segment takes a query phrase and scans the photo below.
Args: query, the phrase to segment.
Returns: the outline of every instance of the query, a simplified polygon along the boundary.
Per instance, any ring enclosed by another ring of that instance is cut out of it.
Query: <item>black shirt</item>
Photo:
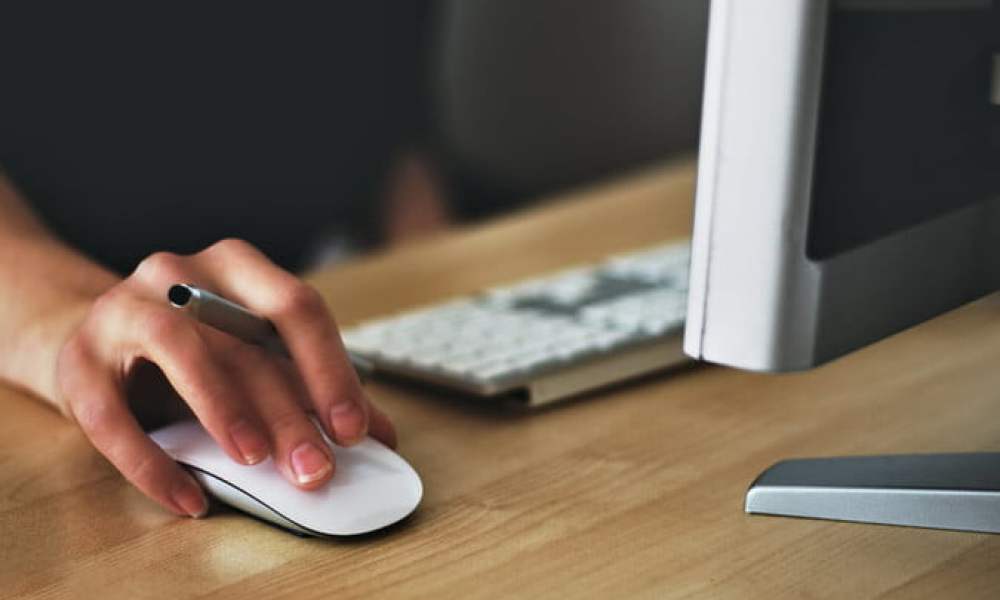
[[[419,3],[366,1],[349,3],[123,3],[112,12],[98,10],[92,3],[66,3],[57,9],[39,1],[4,7],[0,30],[0,164],[57,233],[105,263],[125,273],[146,254],[159,249],[191,252],[227,235],[247,238],[285,266],[295,268],[319,235],[334,228],[363,228],[369,222],[376,183],[396,146],[420,133],[424,103],[421,99],[425,10]]]

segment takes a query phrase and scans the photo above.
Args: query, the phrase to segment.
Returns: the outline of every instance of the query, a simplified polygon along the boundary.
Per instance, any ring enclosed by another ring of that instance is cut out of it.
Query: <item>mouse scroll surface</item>
[[[336,470],[332,479],[323,487],[312,491],[300,490],[282,476],[270,458],[256,465],[248,466],[236,463],[222,450],[197,421],[185,421],[151,432],[150,437],[175,460],[213,478],[215,484],[205,486],[210,493],[225,503],[288,528],[315,535],[345,536],[367,533],[390,525],[411,514],[422,498],[422,483],[414,469],[397,454],[376,440],[368,438],[349,448],[330,444],[336,459]]]

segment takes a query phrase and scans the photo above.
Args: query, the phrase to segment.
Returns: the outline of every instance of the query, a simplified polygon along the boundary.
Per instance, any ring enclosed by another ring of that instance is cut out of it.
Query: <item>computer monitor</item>
[[[990,0],[770,0],[765,4],[740,0],[713,0],[710,17],[685,349],[691,356],[716,363],[765,372],[806,370],[1000,288],[1000,8]],[[770,468],[752,485],[746,500],[749,512],[1000,532],[1000,455],[935,455],[787,461]]]

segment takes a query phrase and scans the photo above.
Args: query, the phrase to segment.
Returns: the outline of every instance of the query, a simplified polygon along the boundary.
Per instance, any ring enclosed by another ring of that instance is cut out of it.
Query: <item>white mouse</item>
[[[403,458],[376,440],[368,438],[349,448],[337,446],[324,436],[336,456],[336,470],[333,477],[324,487],[310,491],[300,490],[287,481],[275,467],[271,458],[252,466],[237,464],[224,452],[197,421],[182,421],[150,433],[150,437],[176,461],[187,466],[207,492],[228,505],[298,533],[319,536],[348,536],[370,532],[390,525],[409,515],[420,502],[423,490],[420,476]]]

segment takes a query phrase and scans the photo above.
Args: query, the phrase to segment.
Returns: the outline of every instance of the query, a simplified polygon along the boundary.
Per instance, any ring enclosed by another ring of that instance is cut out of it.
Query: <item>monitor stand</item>
[[[1000,453],[901,455],[798,459],[782,461],[765,470],[751,485],[746,496],[745,511],[749,513],[983,532],[1000,533]]]

